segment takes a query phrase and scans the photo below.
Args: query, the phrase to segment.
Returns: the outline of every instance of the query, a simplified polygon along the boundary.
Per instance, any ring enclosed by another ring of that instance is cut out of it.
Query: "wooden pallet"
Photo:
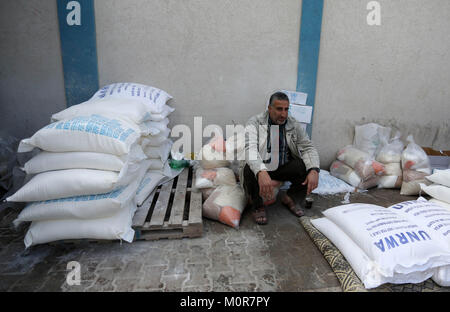
[[[155,189],[138,209],[135,214],[133,220],[133,228],[135,231],[135,240],[154,240],[164,238],[172,238],[197,237],[202,236],[203,229],[202,214],[202,194],[193,190],[191,186],[193,179],[193,168],[189,167],[184,169],[179,175],[172,180]]]

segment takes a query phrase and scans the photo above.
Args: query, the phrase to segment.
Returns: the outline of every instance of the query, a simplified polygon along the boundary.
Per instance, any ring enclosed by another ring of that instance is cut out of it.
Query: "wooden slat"
[[[172,204],[172,208],[170,218],[168,223],[170,227],[178,226],[182,226],[183,214],[185,205],[186,195],[186,190],[189,171],[189,168],[182,171],[179,175],[173,203]]]
[[[150,208],[152,202],[155,195],[157,191],[156,187],[152,192],[137,210],[133,218],[132,226],[135,227],[142,227],[144,224]]]
[[[191,224],[198,223],[202,223],[202,193],[200,192],[191,191],[190,198],[189,222]]]
[[[151,217],[151,221],[149,223],[149,227],[160,227],[164,224],[164,219],[168,205],[173,183],[174,180],[172,180],[162,185],[159,195],[158,199],[155,206]]]

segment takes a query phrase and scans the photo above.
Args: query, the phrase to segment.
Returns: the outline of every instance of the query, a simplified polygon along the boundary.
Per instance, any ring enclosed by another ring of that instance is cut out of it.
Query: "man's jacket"
[[[240,162],[239,172],[241,184],[243,186],[243,173],[245,165],[247,163],[255,175],[261,170],[271,171],[263,161],[270,158],[267,148],[268,130],[268,123],[269,113],[267,109],[265,112],[252,117],[247,121],[245,129],[247,134],[245,138],[245,150],[247,153],[246,160]],[[288,116],[285,128],[286,141],[293,158],[301,158],[305,164],[307,170],[315,167],[320,168],[320,163],[319,156],[317,151],[310,140],[306,132],[298,121],[292,117]],[[248,151],[253,149],[259,153],[252,153],[254,157],[248,158]]]

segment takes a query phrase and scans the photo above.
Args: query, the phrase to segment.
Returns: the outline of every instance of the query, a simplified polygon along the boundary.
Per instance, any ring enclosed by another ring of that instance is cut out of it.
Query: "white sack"
[[[117,117],[121,119],[128,119],[132,122],[138,124],[150,119],[151,115],[150,107],[140,100],[132,99],[127,99],[107,98],[109,99],[91,100],[75,105],[69,107],[59,112],[52,115],[51,122],[75,118],[79,116],[87,116],[95,114],[112,117]]]
[[[403,180],[401,174],[400,176],[394,175],[387,175],[379,178],[378,184],[378,188],[401,188]]]
[[[388,278],[394,277],[395,273],[406,274],[420,271],[424,272],[439,266],[450,263],[450,255],[435,234],[429,230],[426,226],[422,226],[414,220],[392,208],[384,208],[376,205],[366,204],[348,204],[324,210],[323,214],[338,226],[374,261],[379,265],[378,274]]]
[[[129,99],[140,100],[147,105],[150,109],[152,113],[161,113],[164,106],[168,100],[172,99],[172,96],[166,92],[160,89],[150,86],[137,83],[122,82],[120,83],[115,83],[104,86],[95,93],[90,100],[108,99]]]
[[[450,204],[450,188],[439,184],[425,185],[427,184],[420,183],[421,190],[423,191],[434,198],[444,202]]]
[[[358,187],[362,181],[360,177],[356,174],[352,168],[342,162],[338,160],[336,160],[331,164],[330,169],[330,174],[335,177],[338,178],[355,187]]]
[[[39,221],[65,219],[92,219],[108,217],[113,215],[126,208],[130,203],[134,203],[134,198],[140,182],[144,174],[142,172],[148,169],[149,161],[142,161],[138,178],[128,185],[120,187],[108,193],[102,194],[78,196],[44,201],[32,202],[24,208],[14,222],[16,226],[22,222],[29,221]]]
[[[27,183],[11,196],[6,199],[10,202],[21,202],[42,201],[76,196],[107,193],[118,187],[129,183],[136,177],[139,167],[137,165],[133,171],[129,170],[125,176],[120,177],[118,172],[100,170],[86,169],[71,169],[43,172],[36,175]]]
[[[145,155],[149,158],[154,159],[158,158],[162,160],[161,161],[165,162],[169,157],[173,143],[173,141],[169,139],[165,139],[159,146],[152,146],[150,145],[145,147],[144,150]]]
[[[362,180],[366,180],[370,178],[375,175],[383,175],[385,171],[384,165],[376,161],[367,153],[354,147],[350,145],[340,149],[337,154],[337,160],[341,161],[355,170],[355,171]]]
[[[427,154],[425,152],[420,146],[415,143],[412,135],[407,136],[408,145],[402,153],[401,160],[403,170],[413,170],[425,173],[425,174],[430,175],[431,171],[430,161]]]
[[[195,172],[195,182],[194,187],[198,189],[216,187],[220,185],[231,185],[231,186],[236,184],[236,178],[234,173],[232,169],[226,168],[221,168],[205,169],[198,167]]]
[[[150,193],[165,179],[165,177],[162,173],[150,171],[148,171],[145,175],[138,188],[136,192],[136,197],[135,199],[138,206],[141,206]]]
[[[164,121],[167,117],[169,115],[175,110],[174,108],[168,105],[164,105],[162,108],[162,111],[159,113],[153,113],[151,114],[150,121],[155,121],[157,122]]]
[[[36,147],[46,151],[57,152],[95,152],[121,155],[129,153],[133,144],[137,142],[144,133],[138,125],[117,118],[113,119],[99,115],[93,115],[89,116],[81,116],[66,120],[53,123],[37,131],[31,138],[24,139],[19,143],[18,152],[28,152],[32,150]]]
[[[358,277],[363,283],[366,289],[375,288],[385,283],[399,284],[408,283],[419,283],[429,278],[433,275],[433,270],[415,272],[407,274],[394,273],[393,277],[386,277],[379,274],[378,264],[368,257],[360,247],[344,232],[335,224],[327,218],[311,219],[312,225],[317,228],[320,232],[328,238],[344,256]]]
[[[426,176],[426,179],[437,184],[443,185],[449,187],[450,187],[450,169],[445,169],[447,170],[436,170],[432,175]]]
[[[25,247],[27,248],[33,245],[42,244],[58,240],[81,239],[104,239],[109,240],[120,239],[132,243],[134,236],[134,231],[132,228],[132,219],[136,209],[136,205],[131,203],[114,215],[109,217],[103,218],[85,220],[73,219],[38,221],[33,221],[24,239]]]
[[[238,228],[240,223],[241,215],[245,207],[246,199],[243,189],[237,183],[233,186],[229,185],[221,185],[216,188],[203,204],[202,208],[203,216],[215,220],[217,220],[234,228]]]
[[[388,142],[386,141],[376,157],[376,160],[382,163],[400,163],[401,159],[401,155],[404,148],[404,143],[400,140],[401,134],[398,130],[395,136]],[[382,139],[383,140],[386,138]]]
[[[435,240],[439,242],[448,253],[450,253],[450,211],[449,209],[426,200],[421,197],[417,200],[403,202],[389,207],[390,209],[394,209],[414,219],[414,221],[422,227],[427,229],[428,233],[435,236]],[[442,286],[450,286],[450,261],[447,261],[447,263],[439,267],[432,278],[436,283]]]
[[[126,168],[131,164],[135,164],[147,158],[139,145],[133,145],[129,154],[119,156],[111,154],[91,152],[52,152],[42,151],[24,164],[24,171],[28,174],[35,174],[47,171],[70,169],[93,169],[115,171],[119,172]]]

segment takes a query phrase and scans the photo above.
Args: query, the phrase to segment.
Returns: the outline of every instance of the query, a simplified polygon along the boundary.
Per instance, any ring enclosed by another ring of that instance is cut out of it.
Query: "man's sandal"
[[[260,225],[264,225],[267,224],[267,218],[264,206],[254,209],[253,213],[253,217],[256,223]]]
[[[282,204],[288,208],[295,216],[300,217],[304,216],[305,213],[300,204],[294,202],[294,200],[286,194],[286,195],[283,196],[281,200]]]

